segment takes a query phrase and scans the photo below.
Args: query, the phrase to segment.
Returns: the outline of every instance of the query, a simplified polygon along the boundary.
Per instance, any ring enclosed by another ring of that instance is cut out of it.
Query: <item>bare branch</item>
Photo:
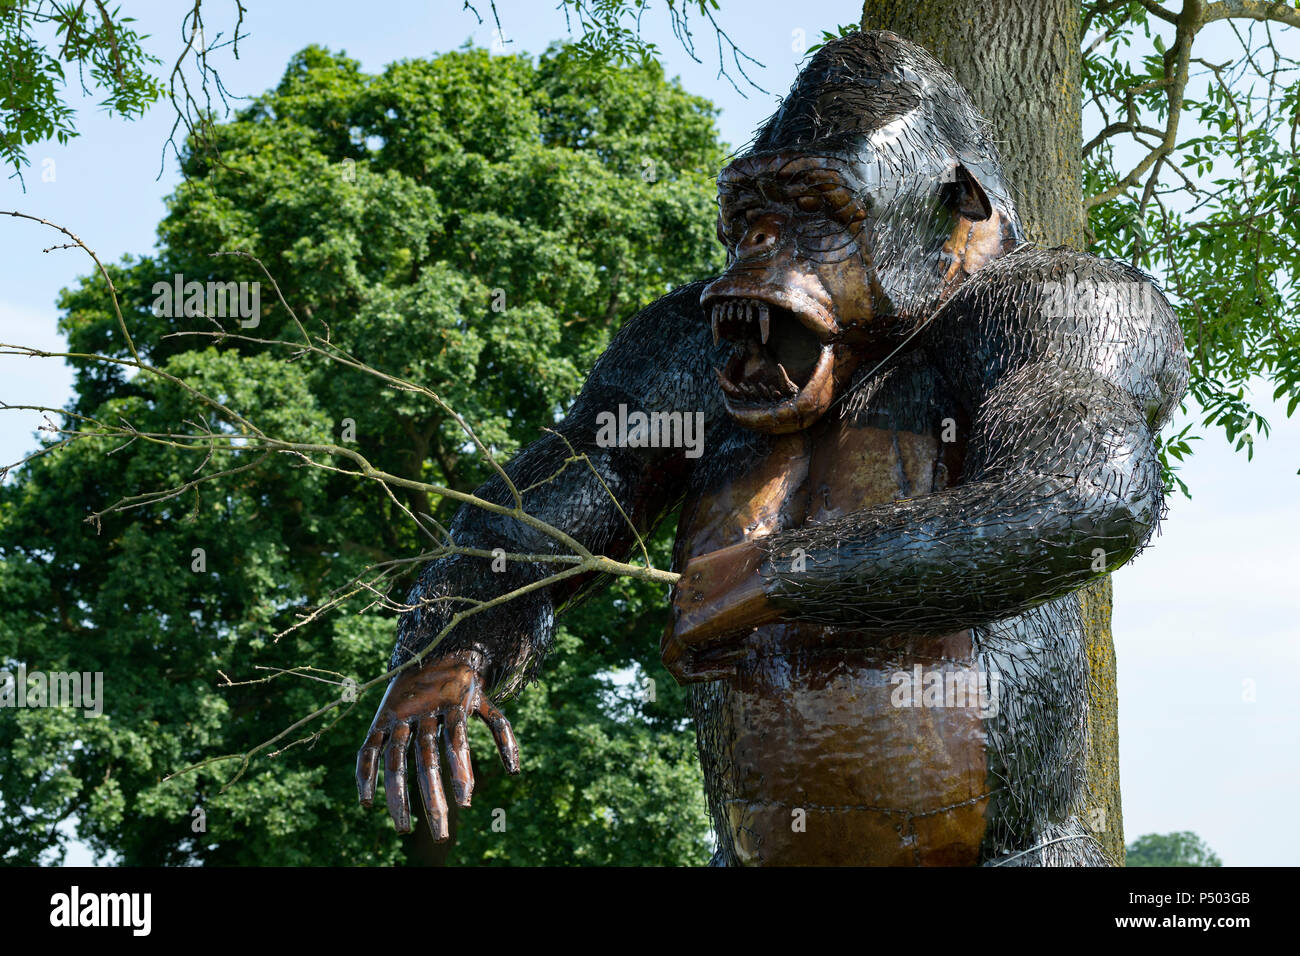
[[[1179,122],[1184,99],[1193,42],[1200,27],[1198,18],[1201,11],[1201,0],[1185,0],[1184,7],[1178,18],[1178,25],[1173,45],[1165,56],[1165,78],[1158,83],[1165,88],[1168,111],[1165,128],[1159,145],[1146,156],[1121,180],[1099,193],[1085,199],[1085,210],[1113,199],[1137,184],[1148,171],[1176,148]]]
[[[1162,7],[1153,0],[1139,0],[1142,6],[1152,15],[1171,24],[1177,23],[1179,18],[1177,14]]]
[[[1272,21],[1294,26],[1300,27],[1300,9],[1279,0],[1220,0],[1206,6],[1200,17],[1201,24],[1229,18],[1242,18],[1260,21]]]

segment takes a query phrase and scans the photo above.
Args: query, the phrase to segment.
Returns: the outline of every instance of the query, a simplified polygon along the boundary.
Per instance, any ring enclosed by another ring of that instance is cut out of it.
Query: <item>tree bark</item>
[[[1081,62],[1079,0],[865,0],[862,29],[888,29],[924,47],[951,70],[991,124],[1028,240],[1047,247],[1064,244],[1082,250],[1085,239],[1082,188]],[[1110,630],[1111,582],[1106,577],[1080,593],[1090,666],[1086,805],[1080,810],[1107,852],[1122,865],[1124,849],[1119,780],[1115,654]]]

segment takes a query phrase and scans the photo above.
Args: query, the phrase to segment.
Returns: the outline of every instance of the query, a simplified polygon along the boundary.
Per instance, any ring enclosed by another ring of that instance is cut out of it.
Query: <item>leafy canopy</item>
[[[75,69],[81,90],[88,96],[95,90],[104,94],[100,107],[128,118],[138,118],[164,91],[152,69],[162,61],[142,50],[142,37],[133,28],[134,18],[121,16],[120,7],[55,0],[0,0],[0,164],[11,166],[17,176],[28,162],[25,147],[53,137],[63,144],[76,134],[74,110],[63,97],[69,70]]]
[[[1287,398],[1288,417],[1300,406],[1300,329],[1296,308],[1300,292],[1300,170],[1297,136],[1300,129],[1300,60],[1293,56],[1300,15],[1294,4],[1214,5],[1183,3],[1181,12],[1152,3],[1082,3],[1083,95],[1088,126],[1097,131],[1083,146],[1084,195],[1094,253],[1130,260],[1158,277],[1182,321],[1192,372],[1188,392],[1201,410],[1201,425],[1221,430],[1236,449],[1252,456],[1255,437],[1267,436],[1270,425],[1251,400],[1247,387],[1256,376],[1270,383],[1274,399]],[[1189,452],[1190,425],[1164,441],[1165,458],[1183,459]],[[1231,44],[1228,58],[1208,41],[1211,25]]]
[[[1223,863],[1202,839],[1190,831],[1183,831],[1166,834],[1146,834],[1129,844],[1126,850],[1126,865],[1130,867],[1163,867],[1168,866],[1191,867],[1220,867]]]
[[[302,319],[369,365],[433,387],[503,458],[555,422],[614,331],[641,305],[721,265],[713,234],[713,176],[723,160],[711,105],[668,81],[653,61],[593,77],[560,48],[534,61],[468,49],[366,75],[347,57],[309,46],[291,60],[279,85],[211,134],[220,152],[192,147],[158,233],[158,252],[109,267],[142,358],[203,388],[274,436],[305,442],[340,442],[352,426],[358,450],[380,469],[469,491],[487,476],[458,426],[434,406],[365,375],[268,346],[184,333],[213,331],[208,319],[154,316],[155,282],[263,280],[258,338],[293,338],[290,318],[252,262],[212,252],[240,249],[261,257]],[[227,790],[232,761],[163,781],[164,775],[215,755],[243,752],[339,695],[338,681],[382,674],[395,629],[391,615],[359,612],[370,599],[272,639],[369,563],[418,555],[422,537],[401,507],[447,522],[453,505],[414,493],[391,500],[382,488],[250,448],[211,459],[165,444],[134,441],[105,460],[105,443],[86,439],[29,462],[0,491],[0,667],[104,672],[105,716],[91,720],[67,710],[8,711],[0,724],[0,860],[36,861],[57,821],[75,817],[78,836],[129,864],[197,862],[212,864],[391,863],[422,852],[419,841],[398,839],[383,813],[358,808],[350,766],[378,699],[364,696],[312,749],[297,745],[258,760]],[[683,698],[657,661],[663,589],[623,582],[566,617],[545,679],[508,710],[523,746],[524,775],[505,780],[486,732],[474,738],[479,786],[473,810],[462,813],[452,860],[504,863],[701,863],[707,854],[707,818]],[[72,412],[149,431],[232,427],[184,393],[149,376],[78,361]],[[60,298],[71,351],[127,355],[100,279],[87,279]],[[88,524],[85,515],[123,497],[183,483],[198,474],[232,470],[213,483]],[[322,680],[268,674],[308,664]],[[494,808],[506,809],[506,832],[492,830]],[[196,806],[206,813],[206,832],[194,832]],[[637,675],[633,686],[610,679],[614,671]],[[653,701],[639,683],[657,677]],[[666,541],[652,544],[666,564]]]

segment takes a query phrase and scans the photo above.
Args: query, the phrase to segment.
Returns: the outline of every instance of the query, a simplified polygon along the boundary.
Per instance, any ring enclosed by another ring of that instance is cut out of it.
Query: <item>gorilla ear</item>
[[[964,164],[956,163],[952,169],[950,179],[942,184],[940,191],[941,200],[955,213],[973,222],[987,220],[992,214],[991,204],[985,191],[980,183]]]

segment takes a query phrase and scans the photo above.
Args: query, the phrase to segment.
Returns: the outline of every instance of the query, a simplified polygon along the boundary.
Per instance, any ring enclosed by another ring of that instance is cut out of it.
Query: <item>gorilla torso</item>
[[[1071,778],[1081,772],[1082,701],[1067,696],[1086,676],[1081,629],[1073,599],[1068,598],[993,627],[966,629],[943,635],[900,634],[884,638],[849,626],[785,620],[754,629],[733,678],[694,685],[691,695],[703,770],[720,847],[715,862],[733,864],[974,865],[985,861],[993,844],[1025,845],[1030,833],[1005,833],[1025,825],[1022,803],[1039,800],[1060,815]],[[682,506],[675,563],[746,540],[831,519],[866,508],[938,492],[960,481],[967,429],[964,409],[920,358],[911,356],[857,387],[842,412],[836,409],[810,430],[772,437],[736,429],[724,438],[713,466],[702,471]],[[1018,690],[1046,671],[1062,682],[1061,707],[1045,705],[1037,715],[1001,713],[1006,689]],[[963,699],[924,697],[919,685],[909,707],[897,705],[900,674],[912,680],[918,669],[941,688],[954,682],[971,692]],[[1007,754],[1018,754],[1018,777],[1006,778]],[[988,694],[981,700],[974,691],[982,673]],[[1032,728],[1033,738],[1015,739]]]

